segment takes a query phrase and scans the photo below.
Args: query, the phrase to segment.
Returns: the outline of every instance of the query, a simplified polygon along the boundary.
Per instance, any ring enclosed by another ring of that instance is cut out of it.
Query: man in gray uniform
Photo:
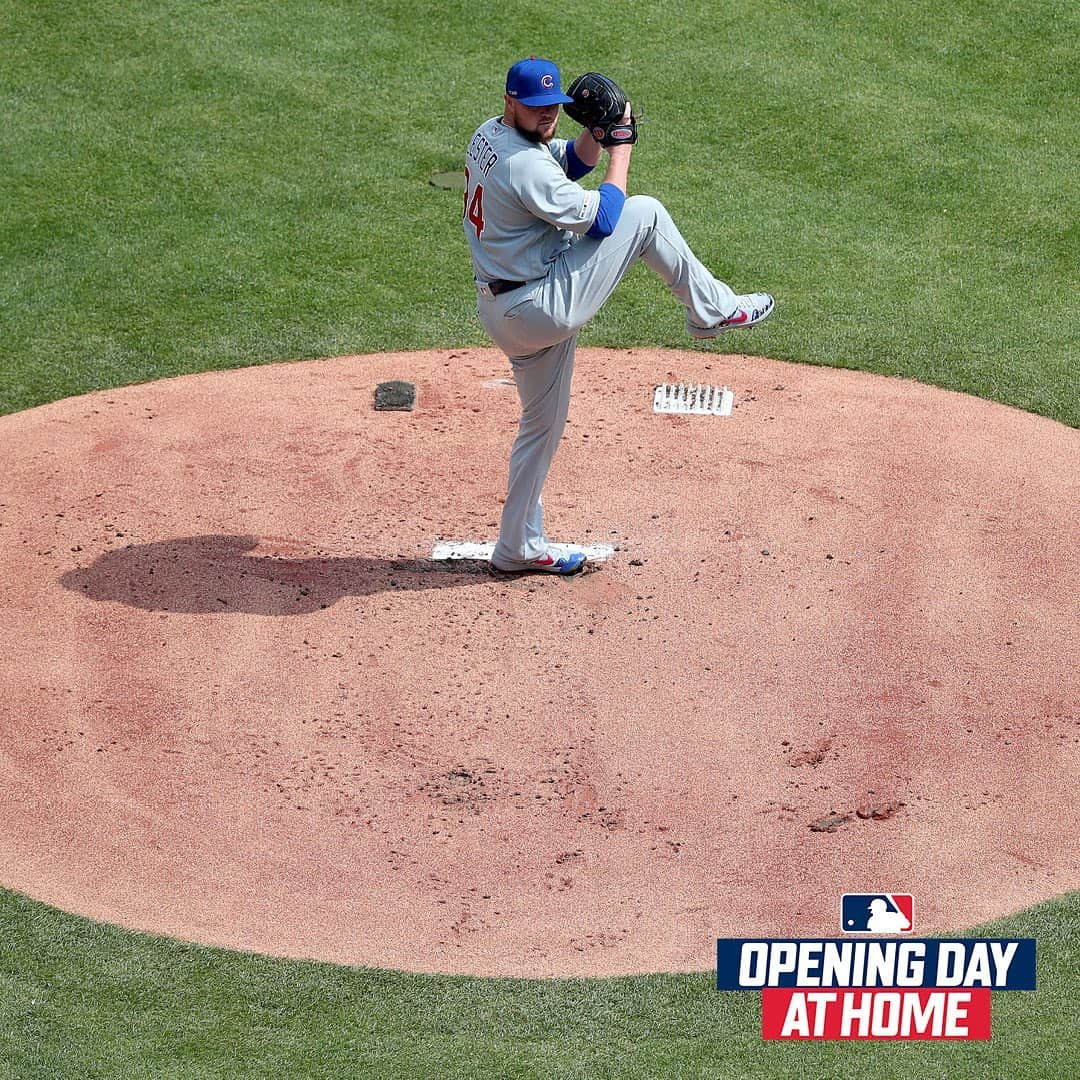
[[[573,101],[561,91],[558,67],[550,61],[531,57],[514,65],[507,74],[504,113],[483,123],[473,135],[466,157],[463,227],[471,250],[481,324],[510,361],[522,408],[519,431],[511,452],[508,491],[491,566],[507,572],[536,571],[571,574],[584,567],[584,552],[548,541],[543,531],[541,492],[566,421],[577,333],[596,313],[638,258],[656,272],[686,309],[689,335],[702,340],[734,327],[750,327],[770,314],[775,301],[766,293],[738,295],[714,277],[692,253],[662,203],[648,196],[625,197],[632,140],[602,147],[587,129],[572,142],[554,139],[561,104]],[[576,182],[597,164],[604,150],[609,155],[605,178],[598,191],[588,190]]]

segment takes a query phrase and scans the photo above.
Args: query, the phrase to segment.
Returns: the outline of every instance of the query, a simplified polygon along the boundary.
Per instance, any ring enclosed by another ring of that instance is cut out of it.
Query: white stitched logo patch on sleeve
[[[586,219],[590,216],[590,212],[594,196],[594,192],[589,191],[585,193],[579,212],[579,216],[582,220]]]

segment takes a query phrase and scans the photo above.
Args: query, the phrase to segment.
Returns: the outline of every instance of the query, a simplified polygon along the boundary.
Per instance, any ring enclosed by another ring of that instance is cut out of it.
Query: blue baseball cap
[[[559,69],[554,62],[543,58],[531,57],[513,65],[507,73],[506,84],[506,94],[529,107],[569,103],[574,100],[561,92]]]

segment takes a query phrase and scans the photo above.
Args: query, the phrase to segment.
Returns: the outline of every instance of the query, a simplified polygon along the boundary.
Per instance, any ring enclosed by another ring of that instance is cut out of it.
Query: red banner
[[[762,992],[762,1037],[769,1040],[816,1039],[899,1039],[988,1040],[991,1036],[991,991],[987,988],[955,989],[882,989],[765,988]]]

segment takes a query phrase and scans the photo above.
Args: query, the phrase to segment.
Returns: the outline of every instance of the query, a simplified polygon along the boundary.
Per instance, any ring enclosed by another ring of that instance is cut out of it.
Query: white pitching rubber
[[[489,561],[495,546],[495,542],[442,541],[434,545],[431,558],[436,561],[465,559]],[[557,550],[564,547],[583,552],[590,561],[603,561],[611,558],[614,554],[614,547],[607,545],[582,545],[553,542],[553,547]]]

